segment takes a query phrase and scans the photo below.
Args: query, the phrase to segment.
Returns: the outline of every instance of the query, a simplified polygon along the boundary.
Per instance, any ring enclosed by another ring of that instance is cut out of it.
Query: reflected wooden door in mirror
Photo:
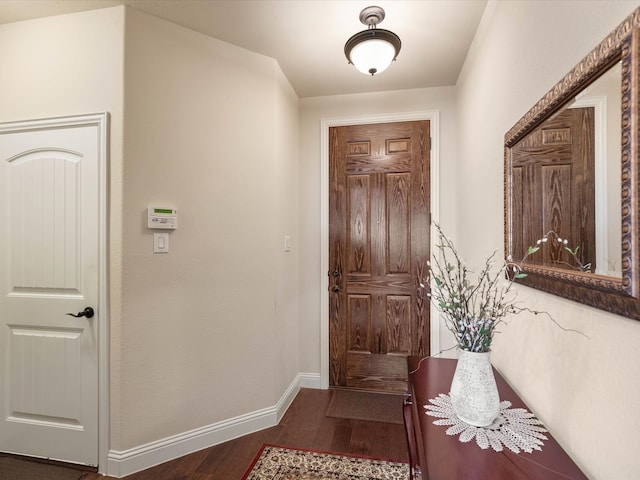
[[[505,136],[505,252],[515,263],[521,263],[526,277],[515,280],[529,286],[598,308],[640,320],[640,261],[638,257],[639,224],[638,213],[639,158],[640,140],[638,133],[640,70],[640,9],[637,9],[525,114]],[[526,253],[546,236],[549,241],[541,242],[533,255]]]
[[[517,258],[523,258],[529,245],[533,245],[546,233],[553,231],[562,239],[568,239],[579,260],[579,265],[565,250],[562,242],[555,241],[547,242],[538,255],[531,256],[526,260],[533,264],[580,270],[582,265],[588,265],[588,272],[595,268],[595,203],[594,108],[589,107],[565,109],[528,134],[511,149],[511,175],[513,183],[512,224],[514,238],[513,255]]]

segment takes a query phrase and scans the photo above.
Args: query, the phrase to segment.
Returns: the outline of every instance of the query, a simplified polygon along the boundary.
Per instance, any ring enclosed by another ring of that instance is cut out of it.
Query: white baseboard
[[[301,388],[321,389],[321,377],[319,373],[299,373],[300,385]]]
[[[266,408],[156,441],[123,451],[109,450],[106,469],[100,468],[101,473],[110,476],[120,478],[174,459],[278,424],[297,394],[300,388],[319,388],[320,382],[320,375],[302,373],[297,375],[275,406]]]

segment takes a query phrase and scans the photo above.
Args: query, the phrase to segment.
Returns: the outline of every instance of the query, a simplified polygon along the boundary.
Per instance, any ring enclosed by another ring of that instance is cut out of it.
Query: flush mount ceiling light
[[[365,74],[373,76],[382,72],[396,59],[401,47],[400,38],[391,31],[375,28],[385,17],[385,12],[381,7],[371,6],[362,10],[359,17],[362,24],[368,25],[368,29],[355,34],[345,44],[344,51],[349,63],[354,65],[356,69]]]

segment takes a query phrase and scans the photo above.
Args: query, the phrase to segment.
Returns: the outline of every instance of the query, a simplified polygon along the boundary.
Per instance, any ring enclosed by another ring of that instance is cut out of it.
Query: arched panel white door
[[[100,321],[99,298],[99,195],[100,125],[95,123],[63,125],[52,123],[25,122],[21,124],[0,125],[0,370],[0,451],[90,465],[98,465],[98,325]]]

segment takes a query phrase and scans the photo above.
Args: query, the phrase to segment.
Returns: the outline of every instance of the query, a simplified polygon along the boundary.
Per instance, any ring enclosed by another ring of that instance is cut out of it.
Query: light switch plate
[[[169,233],[154,233],[154,253],[169,253]]]

